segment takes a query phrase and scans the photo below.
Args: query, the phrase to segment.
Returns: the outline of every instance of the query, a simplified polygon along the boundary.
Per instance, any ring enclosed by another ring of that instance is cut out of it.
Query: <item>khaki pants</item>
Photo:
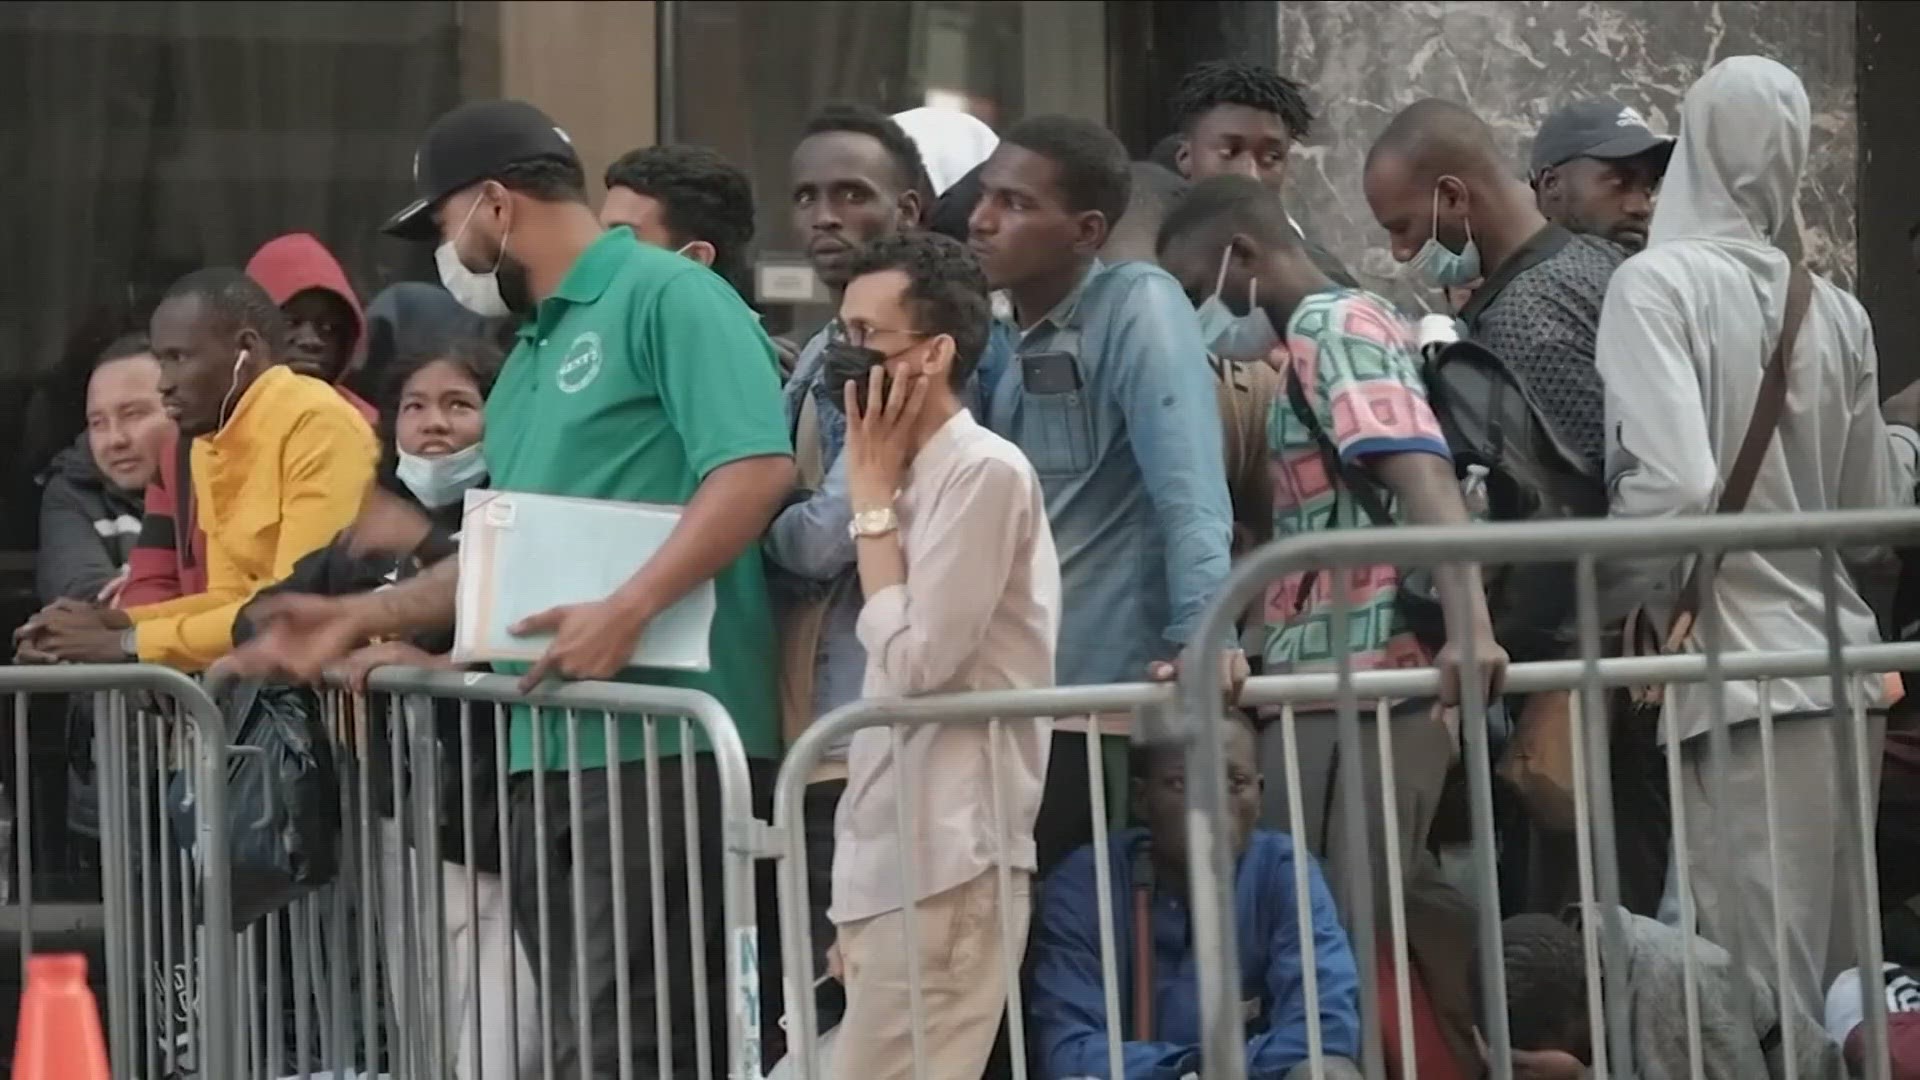
[[[1026,871],[1012,871],[1009,922],[1014,939],[1003,948],[998,871],[992,871],[921,902],[916,908],[923,1015],[922,1034],[927,1080],[978,1080],[987,1062],[1007,1003],[1007,956],[1017,967],[1025,949],[1031,906],[1031,877]],[[871,1080],[904,1080],[915,1075],[904,913],[897,911],[839,926],[838,939],[845,976],[847,1007],[833,1046],[834,1075]]]

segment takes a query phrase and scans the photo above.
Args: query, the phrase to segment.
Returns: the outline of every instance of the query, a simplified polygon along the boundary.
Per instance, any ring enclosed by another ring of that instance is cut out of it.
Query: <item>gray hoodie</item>
[[[1598,330],[1596,363],[1606,385],[1607,464],[1613,517],[1651,518],[1712,513],[1752,414],[1763,369],[1782,329],[1791,262],[1783,248],[1799,249],[1794,204],[1808,153],[1810,105],[1798,77],[1777,62],[1757,57],[1734,57],[1715,66],[1692,87],[1683,102],[1678,142],[1652,219],[1648,249],[1626,261],[1611,279]],[[1875,508],[1912,503],[1912,475],[1892,453],[1880,413],[1874,341],[1868,316],[1854,298],[1818,276],[1791,361],[1786,406],[1747,504],[1756,513]],[[1723,562],[1715,587],[1725,650],[1801,650],[1825,647],[1820,558],[1815,550],[1732,554]],[[1823,712],[1830,707],[1830,683],[1822,677],[1770,683],[1774,715]],[[1685,738],[1705,733],[1709,724],[1707,688],[1696,683],[1669,692],[1666,714]],[[1838,624],[1848,645],[1877,640],[1874,616],[1853,584],[1841,581]],[[1636,568],[1611,586],[1624,592],[1677,591],[1683,567],[1668,563]],[[1735,723],[1758,716],[1759,685],[1728,683],[1726,716]],[[1878,680],[1863,676],[1858,694],[1871,705],[1882,699]]]
[[[1781,1017],[1776,993],[1755,974],[1742,975],[1726,951],[1702,938],[1693,937],[1704,1080],[1776,1080],[1794,1074],[1804,1080],[1843,1080],[1846,1074],[1837,1046],[1831,1042],[1815,1016],[1796,1013]],[[1618,907],[1612,911],[1612,923],[1624,936],[1626,969],[1618,986],[1627,996],[1627,1020],[1634,1059],[1629,1070],[1614,1066],[1613,1075],[1645,1080],[1686,1080],[1691,1076],[1686,985],[1686,933]],[[1795,1068],[1789,1074],[1785,1057],[1789,1043]]]
[[[122,492],[98,470],[83,432],[74,445],[57,454],[39,479],[43,487],[40,514],[39,545],[36,566],[36,593],[43,604],[62,598],[93,600],[104,585],[124,567],[141,530],[143,492]]]

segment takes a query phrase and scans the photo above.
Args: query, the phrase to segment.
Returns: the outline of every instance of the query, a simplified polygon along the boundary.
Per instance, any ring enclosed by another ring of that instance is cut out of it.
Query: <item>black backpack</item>
[[[1429,403],[1440,424],[1460,476],[1476,465],[1486,469],[1487,516],[1494,521],[1524,521],[1607,516],[1609,499],[1605,483],[1560,436],[1531,393],[1501,358],[1479,343],[1458,340],[1441,348],[1422,364]],[[1515,662],[1563,658],[1573,644],[1572,599],[1576,593],[1574,564],[1524,563],[1486,568],[1489,607],[1497,638]]]
[[[1502,359],[1475,341],[1456,341],[1431,354],[1421,368],[1429,403],[1439,422],[1459,477],[1466,478],[1474,465],[1484,469],[1488,517],[1496,522],[1606,516],[1608,500],[1604,479],[1592,473],[1559,436],[1535,399]],[[1572,564],[1537,564],[1485,567],[1489,607],[1497,639],[1515,662],[1562,658],[1572,644],[1571,598],[1576,594]],[[1306,401],[1296,376],[1288,375],[1287,390],[1292,409],[1314,438],[1329,472],[1378,526],[1393,524],[1370,476],[1345,465]],[[1400,592],[1400,616],[1430,650],[1444,643],[1444,625],[1428,573],[1415,571],[1405,575]]]

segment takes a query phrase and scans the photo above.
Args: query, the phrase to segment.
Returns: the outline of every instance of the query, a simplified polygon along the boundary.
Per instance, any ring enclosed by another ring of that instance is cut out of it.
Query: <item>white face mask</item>
[[[396,476],[423,505],[430,509],[438,509],[461,499],[466,491],[476,487],[487,478],[488,472],[480,442],[448,455],[430,458],[414,455],[402,450],[397,450]]]
[[[1281,342],[1268,314],[1257,304],[1257,279],[1249,280],[1249,309],[1246,315],[1235,316],[1222,298],[1226,272],[1231,256],[1230,247],[1223,257],[1214,293],[1195,310],[1203,340],[1214,355],[1233,362],[1251,362],[1265,359]]]
[[[452,296],[465,308],[485,318],[502,318],[512,313],[502,295],[498,276],[499,268],[505,257],[507,238],[503,237],[501,251],[492,270],[485,273],[477,273],[467,268],[458,257],[457,244],[482,203],[477,198],[453,238],[442,243],[434,253],[441,282]]]

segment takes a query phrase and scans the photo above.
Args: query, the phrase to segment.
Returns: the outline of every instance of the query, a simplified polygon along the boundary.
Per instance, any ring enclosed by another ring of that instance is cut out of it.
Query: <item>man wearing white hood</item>
[[[1771,59],[1738,56],[1719,63],[1690,89],[1683,104],[1678,143],[1652,218],[1648,249],[1625,262],[1612,278],[1599,325],[1596,363],[1603,378],[1613,516],[1645,519],[1714,513],[1757,406],[1767,412],[1762,376],[1784,332],[1796,262],[1795,199],[1809,151],[1809,101],[1798,77]],[[1769,680],[1777,812],[1778,878],[1771,862],[1759,725],[1762,683],[1729,681],[1722,692],[1731,747],[1725,792],[1717,790],[1708,758],[1713,692],[1700,684],[1668,687],[1663,718],[1681,741],[1682,803],[1675,808],[1702,933],[1771,976],[1785,949],[1786,990],[1808,1012],[1817,1012],[1825,980],[1853,963],[1849,896],[1856,895],[1841,842],[1849,825],[1836,779],[1841,763],[1829,680],[1822,677]],[[1804,317],[1784,359],[1785,393],[1745,505],[1758,513],[1858,509],[1912,503],[1912,466],[1894,453],[1881,415],[1872,324],[1855,298],[1815,275],[1797,291]],[[1729,651],[1826,648],[1821,555],[1815,550],[1728,554],[1712,581],[1723,644]],[[1875,616],[1844,574],[1836,585],[1838,628],[1847,646],[1877,641]],[[1669,563],[1632,593],[1653,608],[1663,587],[1672,596],[1685,568]],[[1876,710],[1884,697],[1876,680],[1863,677],[1848,695]],[[1868,760],[1877,762],[1884,720],[1877,715],[1866,731]],[[1781,908],[1785,937],[1775,944],[1774,904]]]

